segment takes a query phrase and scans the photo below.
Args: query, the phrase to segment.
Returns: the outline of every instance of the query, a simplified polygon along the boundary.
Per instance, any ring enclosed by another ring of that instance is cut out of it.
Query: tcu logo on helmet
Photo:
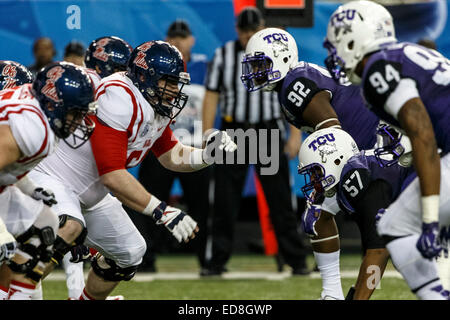
[[[281,33],[272,33],[274,34],[265,35],[267,36],[263,37],[263,40],[267,41],[269,44],[273,42],[271,41],[278,41],[282,40],[287,42],[288,41],[288,37],[285,34]]]
[[[336,26],[342,23],[344,19],[349,20],[353,20],[355,16],[356,10],[354,9],[348,9],[350,10],[345,10],[337,13],[331,17],[331,24],[332,26]]]
[[[57,93],[55,83],[58,79],[60,79],[63,73],[64,73],[64,69],[60,66],[56,66],[48,71],[46,75],[48,78],[45,85],[44,86],[41,91],[45,96],[52,100],[56,102],[59,102],[60,100]]]
[[[108,55],[105,51],[104,45],[105,47],[110,41],[110,39],[106,38],[98,41],[97,43],[95,52],[93,54],[94,57],[104,62],[107,62],[108,60]]]
[[[330,134],[326,134],[323,136],[316,137],[318,138],[314,140],[308,145],[308,148],[313,149],[313,151],[316,151],[318,149],[318,145],[319,146],[326,144],[328,142],[326,141],[331,142],[335,141],[335,137],[334,137],[333,133],[328,133]],[[317,147],[316,146],[317,143]]]

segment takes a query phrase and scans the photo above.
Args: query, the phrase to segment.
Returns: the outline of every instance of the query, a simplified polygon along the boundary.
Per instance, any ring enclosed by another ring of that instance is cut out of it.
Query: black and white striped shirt
[[[261,90],[254,92],[248,92],[244,86],[240,79],[242,72],[241,62],[244,54],[244,49],[238,40],[229,41],[222,47],[216,49],[213,60],[209,63],[206,81],[206,89],[220,93],[220,104],[222,117],[226,122],[247,123],[253,124],[281,118],[280,106],[276,92],[265,92]]]

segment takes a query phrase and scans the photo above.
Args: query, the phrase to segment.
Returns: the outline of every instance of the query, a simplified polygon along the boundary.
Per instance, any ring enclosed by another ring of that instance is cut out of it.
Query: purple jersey
[[[415,177],[415,172],[412,166],[407,168],[401,166],[397,164],[389,167],[380,167],[372,151],[362,151],[358,154],[350,158],[342,171],[338,187],[337,196],[338,203],[341,209],[346,212],[351,214],[355,211],[351,204],[364,194],[372,181],[379,180],[383,180],[390,184],[392,193],[388,195],[392,200],[396,199],[401,192],[412,180],[411,178]]]
[[[391,107],[395,99],[399,105],[407,101],[407,95],[402,87],[397,90],[399,82],[404,79],[411,79],[415,85],[420,97],[426,108],[432,122],[438,146],[445,152],[450,151],[450,61],[436,51],[411,43],[398,43],[375,53],[369,57],[362,78],[362,84],[364,96],[370,108],[382,119],[395,125],[400,126],[396,118],[396,113],[400,109]]]
[[[344,85],[337,84],[331,77],[327,70],[312,63],[300,62],[293,70],[289,71],[283,82],[282,87],[278,94],[282,109],[288,121],[299,129],[302,127],[311,127],[303,119],[302,114],[316,93],[324,90],[330,93],[331,97],[330,102],[336,113],[343,129],[351,135],[360,149],[372,149],[376,141],[376,130],[379,120],[375,115],[366,108],[360,93],[359,87],[348,84]]]

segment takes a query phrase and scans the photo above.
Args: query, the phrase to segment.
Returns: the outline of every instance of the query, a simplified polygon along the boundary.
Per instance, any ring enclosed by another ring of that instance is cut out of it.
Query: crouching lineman
[[[325,197],[332,197],[336,194],[339,207],[355,221],[360,231],[364,256],[354,291],[348,299],[369,299],[383,274],[389,257],[382,238],[376,233],[376,218],[379,210],[388,206],[397,198],[400,193],[416,176],[412,166],[403,166],[404,157],[399,157],[402,146],[397,132],[385,125],[380,130],[380,135],[386,136],[389,140],[382,149],[368,150],[359,152],[357,145],[351,136],[343,130],[332,128],[321,129],[313,133],[305,139],[299,153],[299,174],[305,175],[305,185],[301,188],[308,202],[307,209],[302,218],[302,223],[309,229],[315,232],[315,225],[321,214],[321,204]],[[381,277],[374,282],[369,279],[374,274],[369,269],[376,267],[373,271]],[[392,146],[388,152],[388,145]]]
[[[100,84],[101,79],[106,77],[116,72],[122,71],[126,71],[127,63],[133,49],[127,42],[120,38],[113,36],[106,36],[93,40],[86,51],[84,61],[86,66],[85,70],[90,77],[95,89],[97,89]],[[68,295],[69,299],[74,300],[78,299],[85,285],[83,263],[76,263],[72,261],[71,254],[67,253],[62,260],[62,265],[66,274],[66,283],[68,290]],[[66,154],[69,147],[65,145],[61,145],[56,152],[55,157]],[[111,300],[123,299],[123,296],[107,297]],[[36,294],[37,298],[43,295]]]
[[[0,217],[4,223],[0,228],[2,241],[10,241],[13,235],[19,246],[13,257],[6,263],[13,274],[2,273],[0,293],[2,299],[30,299],[35,285],[42,277],[45,265],[53,255],[53,247],[59,224],[58,215],[48,207],[56,203],[54,195],[38,186],[26,174],[43,159],[54,151],[58,137],[74,147],[82,145],[89,137],[95,125],[90,121],[82,122],[89,111],[93,111],[94,92],[90,79],[83,70],[69,63],[54,63],[41,70],[33,83],[0,91],[0,144],[2,151],[0,155]],[[25,68],[16,64],[2,64],[2,76],[14,77],[21,72],[26,72]],[[74,131],[80,129],[83,134],[74,136]],[[14,250],[10,250],[6,256],[11,256]],[[28,82],[32,78],[26,77]]]
[[[169,125],[185,105],[187,97],[182,91],[183,86],[189,83],[189,74],[184,72],[184,64],[180,53],[176,48],[162,41],[151,41],[139,45],[131,54],[126,72],[119,72],[103,79],[97,91],[96,97],[98,105],[97,115],[93,118],[96,124],[96,129],[90,141],[80,150],[72,151],[49,158],[32,172],[33,179],[46,186],[53,186],[58,200],[55,210],[63,218],[64,223],[55,242],[54,262],[60,260],[75,244],[83,243],[99,251],[92,261],[86,285],[79,299],[105,299],[122,280],[130,280],[134,275],[146,250],[146,243],[123,208],[121,203],[153,218],[157,224],[164,225],[180,243],[194,238],[198,228],[196,222],[187,214],[176,208],[171,207],[146,191],[143,187],[126,169],[139,164],[150,150],[167,169],[183,172],[199,170],[207,166],[206,154],[203,150],[182,145],[173,135]],[[225,133],[216,132],[210,135],[208,143],[215,139],[213,144],[228,152],[233,152],[237,147]]]

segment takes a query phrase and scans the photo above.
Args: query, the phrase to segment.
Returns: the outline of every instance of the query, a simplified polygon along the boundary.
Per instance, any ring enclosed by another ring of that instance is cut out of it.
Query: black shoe
[[[284,260],[280,254],[277,254],[275,257],[277,267],[277,271],[279,272],[283,272],[285,262],[284,261]]]
[[[218,268],[202,268],[200,272],[200,276],[220,276],[223,272],[227,272],[227,269],[224,267],[220,267]]]

